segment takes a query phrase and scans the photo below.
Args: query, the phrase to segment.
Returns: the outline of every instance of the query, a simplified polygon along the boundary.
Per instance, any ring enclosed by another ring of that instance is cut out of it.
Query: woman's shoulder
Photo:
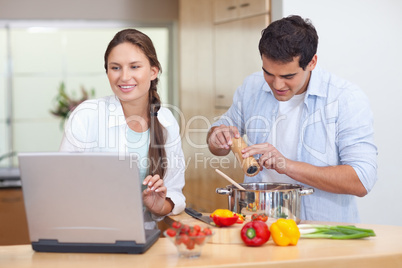
[[[166,130],[167,138],[165,146],[166,149],[171,150],[181,150],[181,145],[180,147],[181,139],[181,133],[179,125],[177,120],[170,109],[166,107],[161,107],[159,111],[158,112],[158,119],[161,124],[165,129]],[[180,117],[181,112],[178,112],[178,113]]]
[[[113,104],[116,105],[120,105],[120,103],[117,99],[115,95],[109,95],[111,96],[106,96],[92,99],[88,99],[84,101],[77,106],[77,108],[79,108],[86,107],[84,108],[91,107],[95,107],[104,104],[109,105]]]
[[[173,114],[169,109],[165,107],[161,107],[159,111],[158,112],[158,119],[161,124],[166,128],[167,127],[174,126],[178,125],[177,121]]]
[[[86,100],[81,103],[73,110],[71,115],[81,117],[91,117],[98,116],[101,114],[107,114],[111,113],[115,111],[121,110],[121,105],[114,95],[110,95],[112,96],[107,96],[98,98],[90,99]],[[100,111],[104,111],[102,113],[98,112]]]

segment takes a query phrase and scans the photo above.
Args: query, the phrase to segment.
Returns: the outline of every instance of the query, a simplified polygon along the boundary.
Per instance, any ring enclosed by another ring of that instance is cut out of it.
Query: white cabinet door
[[[268,17],[263,15],[248,18],[215,25],[215,34],[214,38],[215,46],[214,65],[215,76],[214,80],[215,88],[215,107],[229,107],[232,103],[233,95],[237,87],[241,85],[246,76],[254,72],[261,70],[262,63],[258,48],[258,45],[261,34],[261,30],[265,28],[268,22]]]

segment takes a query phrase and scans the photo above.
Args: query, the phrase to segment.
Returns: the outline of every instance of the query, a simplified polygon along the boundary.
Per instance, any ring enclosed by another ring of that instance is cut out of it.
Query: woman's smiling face
[[[157,67],[152,67],[147,57],[139,47],[128,42],[125,42],[118,45],[112,49],[108,57],[107,68],[107,74],[111,88],[115,95],[123,102],[148,102],[148,92],[150,88],[151,81],[157,77],[159,70]]]

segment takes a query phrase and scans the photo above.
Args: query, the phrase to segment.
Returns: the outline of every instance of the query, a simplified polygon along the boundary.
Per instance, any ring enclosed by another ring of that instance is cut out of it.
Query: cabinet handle
[[[250,6],[250,3],[244,3],[239,6],[243,8],[243,7],[247,7]]]
[[[216,96],[218,97],[217,98],[221,99],[225,98],[225,96],[221,94]]]
[[[23,200],[19,197],[3,197],[5,198],[1,198],[0,201],[0,202],[7,203],[13,203],[20,202]]]
[[[236,9],[236,6],[231,6],[227,7],[227,9],[228,11]]]

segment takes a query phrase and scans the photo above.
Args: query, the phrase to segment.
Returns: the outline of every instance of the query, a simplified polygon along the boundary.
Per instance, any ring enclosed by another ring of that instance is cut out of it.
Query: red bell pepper
[[[241,237],[244,243],[248,246],[254,246],[254,247],[263,245],[264,244],[269,240],[270,236],[270,232],[266,223],[261,221],[256,220],[258,221],[254,221],[246,223],[241,230]]]
[[[239,216],[235,214],[234,215],[233,217],[220,217],[222,216],[213,215],[213,218],[212,218],[215,224],[220,227],[230,226],[237,222]]]

